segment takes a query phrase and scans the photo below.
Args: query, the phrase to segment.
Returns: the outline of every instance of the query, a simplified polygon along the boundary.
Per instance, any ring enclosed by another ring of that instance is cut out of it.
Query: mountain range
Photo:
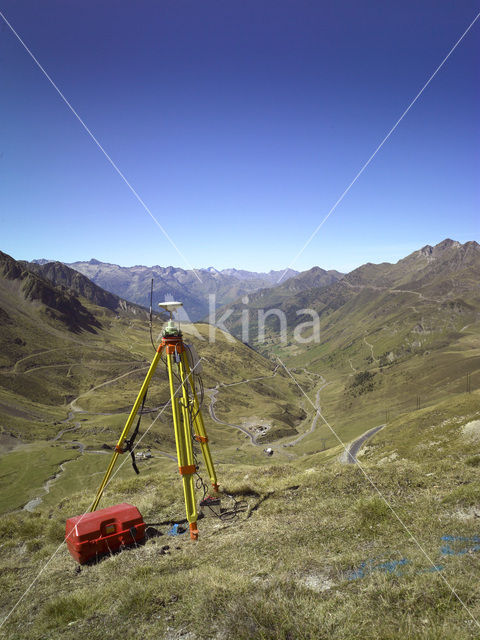
[[[315,310],[323,321],[323,327],[328,326],[334,321],[326,321],[334,312],[338,312],[335,320],[341,319],[351,320],[353,310],[361,313],[365,329],[372,317],[380,319],[384,314],[384,306],[401,314],[408,309],[416,309],[433,302],[455,308],[473,309],[480,300],[478,284],[480,280],[480,245],[474,241],[462,244],[449,238],[434,246],[428,245],[414,252],[396,263],[366,264],[345,275],[330,282],[318,267],[302,273],[276,287],[261,290],[250,296],[248,303],[251,309],[278,309],[284,313],[289,327],[293,329],[298,319],[296,315],[297,310],[307,308]],[[237,336],[241,333],[241,312],[246,307],[243,301],[239,300],[229,307],[234,311],[225,325]],[[404,296],[413,302],[407,309],[398,304]],[[273,317],[269,324],[274,334],[278,329],[278,324]],[[255,315],[252,314],[251,320],[255,330]],[[364,304],[367,296],[371,305]],[[352,325],[352,331],[359,328]],[[422,314],[416,311],[417,316]]]
[[[220,271],[212,267],[206,269],[188,270],[171,266],[163,267],[157,265],[150,267],[140,265],[127,267],[101,262],[95,259],[89,261],[69,263],[68,266],[79,272],[104,289],[134,303],[148,307],[150,303],[151,284],[153,279],[153,294],[155,303],[168,299],[182,300],[187,317],[194,322],[208,316],[210,309],[209,295],[214,295],[213,306],[217,308],[234,300],[262,288],[275,286],[284,271],[271,271],[267,274],[234,269],[225,269]],[[289,268],[283,277],[288,279],[299,273]],[[33,261],[43,267],[50,261],[43,259]]]
[[[434,246],[426,245],[396,263],[366,264],[345,275],[315,267],[302,273],[290,274],[289,278],[276,285],[272,274],[258,274],[242,271],[217,272],[214,268],[198,272],[204,282],[199,283],[194,273],[171,267],[121,267],[92,260],[87,263],[74,263],[99,280],[112,279],[133,298],[148,300],[149,281],[153,273],[162,274],[156,295],[163,299],[167,294],[190,302],[196,314],[205,311],[204,291],[214,283],[224,299],[229,299],[228,308],[232,312],[224,324],[235,336],[268,357],[279,354],[292,365],[303,365],[320,373],[327,367],[352,373],[409,362],[420,356],[430,358],[441,353],[443,359],[436,371],[447,380],[449,361],[446,351],[459,348],[463,355],[469,339],[474,337],[480,313],[480,245],[473,241],[463,244],[447,238]],[[14,290],[28,300],[44,305],[46,320],[62,322],[68,331],[96,333],[109,314],[147,319],[146,309],[105,290],[81,273],[59,262],[38,261],[34,263],[20,263],[1,253],[4,293],[1,313],[5,326],[14,326],[11,299]],[[320,316],[321,342],[294,340],[298,309],[312,309]],[[256,341],[257,311],[269,312],[272,308],[285,315],[288,335],[285,343],[280,336],[278,318],[274,315],[267,320],[266,339],[261,342]],[[245,340],[242,324],[245,308],[250,313],[249,338]],[[473,346],[469,356],[470,370],[475,371],[476,353]],[[13,349],[19,358],[21,350],[13,339],[7,350]],[[263,279],[269,286],[255,289]]]

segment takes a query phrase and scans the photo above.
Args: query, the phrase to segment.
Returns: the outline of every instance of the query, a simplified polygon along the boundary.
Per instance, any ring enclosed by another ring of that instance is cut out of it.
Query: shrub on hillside
[[[376,374],[368,371],[362,371],[355,374],[352,381],[349,386],[346,390],[355,397],[371,391],[374,389],[374,378]]]

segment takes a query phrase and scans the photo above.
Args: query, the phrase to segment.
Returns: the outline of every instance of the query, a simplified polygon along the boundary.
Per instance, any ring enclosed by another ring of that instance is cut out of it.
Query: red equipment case
[[[121,547],[129,546],[141,541],[145,538],[145,524],[139,510],[134,506],[127,503],[123,503],[114,506],[70,518],[66,521],[66,540],[69,551],[76,561],[83,564],[94,558],[117,550]]]

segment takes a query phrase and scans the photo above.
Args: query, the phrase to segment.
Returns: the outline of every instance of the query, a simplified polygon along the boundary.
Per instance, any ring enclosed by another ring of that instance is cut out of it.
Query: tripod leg
[[[198,539],[197,518],[198,517],[195,498],[193,478],[193,474],[196,470],[193,457],[193,450],[190,431],[190,425],[188,409],[188,396],[186,396],[186,381],[183,375],[180,367],[182,402],[182,406],[180,411],[180,399],[177,394],[180,390],[176,391],[177,384],[174,378],[173,367],[173,354],[169,352],[167,347],[167,361],[174,427],[179,471],[182,477],[187,519],[190,526],[190,534],[192,539]]]
[[[213,487],[215,491],[218,491],[218,486],[216,474],[208,443],[208,436],[207,436],[200,408],[193,381],[193,374],[190,369],[186,353],[184,351],[181,356],[184,369],[192,391],[193,405],[193,418],[195,438],[201,445],[202,454],[204,458],[207,470]]]
[[[94,512],[96,509],[112,473],[118,457],[122,449],[123,444],[131,427],[156,368],[161,357],[163,346],[160,344],[148,371],[136,400],[115,448],[114,452],[104,477],[93,502],[89,510]]]

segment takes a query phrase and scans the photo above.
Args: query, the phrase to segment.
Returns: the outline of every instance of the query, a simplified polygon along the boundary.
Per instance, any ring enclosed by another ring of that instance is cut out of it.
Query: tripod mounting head
[[[170,318],[168,322],[166,327],[163,332],[164,336],[170,336],[181,335],[179,327],[176,327],[173,318],[173,313],[178,309],[183,306],[183,302],[173,301],[165,301],[158,304],[158,306],[166,311],[170,314]]]

